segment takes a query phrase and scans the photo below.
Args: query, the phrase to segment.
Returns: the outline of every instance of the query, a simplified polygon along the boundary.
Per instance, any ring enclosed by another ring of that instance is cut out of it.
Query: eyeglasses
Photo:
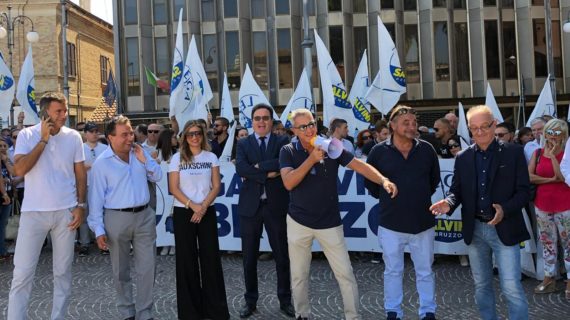
[[[502,138],[509,133],[495,133],[495,137]]]
[[[411,114],[415,115],[416,113],[417,112],[413,109],[408,107],[402,107],[398,109],[390,115],[390,121],[392,121],[395,117],[406,114]]]
[[[547,131],[546,129],[546,134],[553,136],[558,136],[562,135],[562,131],[561,130],[557,130],[549,129]]]
[[[449,147],[452,148],[459,148],[460,146],[460,144],[456,143],[454,144],[450,144]]]
[[[147,130],[148,133],[157,134],[161,131],[159,130]]]
[[[312,129],[316,127],[316,123],[313,121],[312,121],[305,125],[301,125],[297,127],[293,127],[297,129],[298,129],[303,132],[307,129],[307,128]]]
[[[483,124],[482,126],[478,127],[468,127],[468,128],[471,133],[475,133],[479,131],[483,132],[487,132],[493,126],[494,122],[493,120],[491,123],[487,124]]]
[[[269,121],[271,119],[270,116],[254,116],[253,119],[254,121],[258,121],[258,122],[263,120],[264,121]]]
[[[371,139],[371,135],[363,135],[362,138],[364,140],[366,140]]]
[[[202,131],[189,131],[185,133],[185,136],[188,137],[202,137]]]

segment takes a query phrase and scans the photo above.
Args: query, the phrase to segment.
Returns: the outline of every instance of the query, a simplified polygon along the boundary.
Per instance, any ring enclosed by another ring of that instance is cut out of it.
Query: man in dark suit
[[[265,226],[276,265],[278,294],[281,309],[287,316],[294,317],[295,312],[291,302],[290,269],[287,240],[286,216],[289,202],[289,195],[279,175],[279,154],[281,147],[289,142],[286,136],[279,136],[272,134],[273,109],[269,105],[259,104],[252,109],[252,116],[254,133],[238,142],[236,158],[236,171],[244,180],[241,186],[238,207],[242,245],[244,276],[246,291],[244,295],[246,303],[240,311],[240,318],[247,318],[255,311],[258,298],[257,263],[261,234]]]
[[[455,164],[453,181],[448,196],[430,207],[433,214],[451,214],[458,206],[462,204],[463,237],[468,247],[471,269],[475,284],[475,296],[482,319],[497,319],[493,286],[492,255],[494,255],[499,270],[501,290],[508,303],[508,319],[528,319],[528,303],[520,281],[520,250],[519,243],[530,238],[524,222],[521,210],[529,200],[529,179],[527,166],[522,147],[518,145],[498,142],[494,136],[496,121],[488,106],[476,106],[467,112],[468,127],[473,136],[475,144],[458,154]]]

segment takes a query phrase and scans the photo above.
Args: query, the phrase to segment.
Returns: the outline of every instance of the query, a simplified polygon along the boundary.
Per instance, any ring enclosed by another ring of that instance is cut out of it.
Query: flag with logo
[[[30,43],[26,57],[22,66],[20,76],[17,87],[16,98],[26,115],[31,117],[33,123],[39,123],[40,121],[35,99],[35,87],[34,72],[32,51],[32,47]]]
[[[165,80],[158,78],[149,68],[145,66],[145,73],[147,80],[147,82],[151,85],[160,89],[165,92],[169,92],[170,90],[170,84]]]
[[[394,42],[379,16],[378,17],[378,35],[379,57],[379,69],[377,74],[364,98],[377,109],[381,114],[386,114],[396,105],[399,100],[401,95],[406,92],[406,82],[405,75],[401,66],[396,48]]]
[[[230,121],[230,128],[228,132],[228,140],[225,145],[221,155],[219,159],[227,162],[231,161],[231,156],[234,145],[235,138],[235,133],[237,125],[237,121],[235,121],[235,116],[233,110],[233,106],[231,100],[226,73],[224,73],[224,80],[222,90],[222,97],[220,105],[220,116],[225,118]]]
[[[193,35],[190,43],[185,66],[189,66],[192,77],[192,87],[194,92],[193,96],[195,101],[194,105],[193,114],[193,119],[202,119],[207,120],[208,114],[208,110],[207,105],[213,97],[213,93],[209,84],[207,76],[198,51],[196,41],[194,35]]]
[[[486,105],[490,108],[493,113],[495,119],[500,123],[504,122],[504,120],[494,96],[492,89],[489,83],[488,83],[486,96],[485,105]]]
[[[460,139],[461,147],[462,151],[468,148],[471,144],[471,139],[469,134],[468,125],[466,119],[466,115],[464,109],[464,108],[461,102],[459,102],[458,105],[458,124],[457,133]]]
[[[182,19],[183,9],[180,9],[177,29],[174,52],[173,56],[171,77],[170,86],[169,113],[170,118],[176,115],[176,107],[183,102],[184,96],[183,85],[181,84],[184,69],[183,52],[183,44]],[[184,123],[179,121],[179,124],[183,127]]]
[[[116,99],[116,84],[113,75],[112,70],[110,70],[108,78],[105,89],[103,95],[105,103],[110,107],[112,107]]]
[[[541,92],[534,108],[526,124],[527,127],[531,127],[531,122],[536,118],[540,117],[544,115],[549,115],[555,118],[557,117],[556,106],[555,108],[549,77],[547,77],[545,84]]]
[[[309,110],[314,114],[314,106],[311,93],[311,89],[309,80],[305,68],[303,70],[296,89],[284,110],[280,118],[281,123],[283,124],[285,128],[292,128],[292,122],[290,117],[292,112],[297,109],[304,108]]]
[[[316,47],[323,99],[323,124],[328,127],[331,120],[337,118],[344,119],[349,123],[353,122],[354,117],[351,104],[348,98],[347,92],[338,70],[330,55],[328,50],[315,29],[314,32]]]
[[[356,131],[360,131],[364,129],[368,129],[371,120],[370,107],[369,103],[365,99],[364,97],[368,90],[370,85],[369,79],[367,54],[366,49],[362,56],[361,61],[354,80],[349,96],[349,100],[351,103],[354,116],[352,123],[348,123],[349,128]]]
[[[256,82],[253,76],[248,64],[246,64],[246,69],[243,75],[241,85],[239,92],[239,99],[238,103],[239,107],[239,121],[242,126],[247,129],[249,133],[253,132],[252,125],[252,118],[251,111],[254,106],[261,103],[271,106],[268,100],[259,86]],[[273,111],[274,119],[278,120],[275,111]]]
[[[0,109],[8,111],[11,105],[12,105],[16,88],[14,78],[9,68],[5,62],[2,54],[0,51]]]

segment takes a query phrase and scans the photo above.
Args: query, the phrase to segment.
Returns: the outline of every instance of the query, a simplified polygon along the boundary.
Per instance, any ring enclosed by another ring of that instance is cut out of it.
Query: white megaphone
[[[327,139],[319,136],[315,136],[310,142],[312,146],[317,147],[317,146],[327,153],[329,158],[333,159],[337,159],[341,154],[343,150],[343,143],[339,140],[335,138]]]

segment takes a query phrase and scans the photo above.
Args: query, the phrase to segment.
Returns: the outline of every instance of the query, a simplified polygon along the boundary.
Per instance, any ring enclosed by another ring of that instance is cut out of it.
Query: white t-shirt
[[[54,136],[50,136],[48,142],[34,167],[25,175],[26,184],[23,203],[21,208],[21,212],[32,211],[56,211],[71,208],[77,205],[76,182],[74,164],[85,161],[82,138],[78,132],[65,126]],[[20,130],[14,155],[27,155],[34,149],[41,139],[41,123],[34,126]]]
[[[213,167],[219,167],[219,162],[217,157],[214,153],[207,151],[203,151],[195,156],[192,163],[188,164],[181,164],[180,157],[180,153],[177,153],[172,156],[169,166],[169,172],[179,172],[180,176],[179,181],[179,185],[180,189],[189,199],[195,203],[202,203],[210,191],[212,187],[211,179]],[[185,204],[181,203],[175,198],[174,205],[178,207],[185,207]]]
[[[83,147],[85,158],[85,164],[90,165],[92,165],[97,158],[101,154],[106,150],[108,146],[104,144],[97,142],[97,145],[92,149],[89,145],[88,143],[83,143]],[[91,170],[87,170],[88,180],[88,185],[91,178]]]

